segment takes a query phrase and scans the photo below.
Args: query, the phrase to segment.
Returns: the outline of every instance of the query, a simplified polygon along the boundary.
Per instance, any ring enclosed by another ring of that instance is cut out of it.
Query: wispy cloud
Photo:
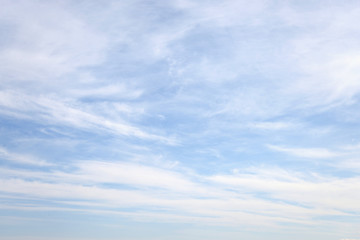
[[[3,108],[3,113],[11,116],[22,117],[39,122],[49,122],[53,124],[70,126],[77,128],[82,128],[91,131],[98,131],[105,130],[111,133],[128,136],[132,136],[144,139],[148,139],[162,141],[171,144],[175,144],[175,139],[165,137],[154,134],[148,133],[119,119],[117,122],[99,115],[87,111],[81,108],[81,105],[73,102],[65,102],[58,98],[46,97],[38,97],[27,95],[22,95],[12,92],[1,92],[0,104]]]
[[[79,18],[67,11],[65,6],[47,2],[31,4],[25,1],[15,3],[11,1],[1,1],[4,7],[1,11],[2,21],[6,21],[13,25],[12,32],[8,32],[13,38],[10,45],[9,41],[5,48],[0,55],[0,62],[2,63],[1,74],[8,77],[1,81],[13,85],[6,80],[10,78],[26,82],[32,81],[44,84],[50,78],[58,77],[73,71],[78,67],[96,64],[104,60],[104,51],[107,46],[107,40],[105,36],[98,33],[86,24]],[[85,40],[88,44],[82,44]],[[55,79],[50,80],[54,83]]]
[[[38,224],[26,220],[12,223],[12,227],[0,232],[0,239],[26,239],[56,236],[102,239],[167,239],[174,236],[178,239],[265,239],[285,240],[291,238],[307,239],[350,238],[356,237],[359,219],[359,178],[358,111],[360,103],[358,26],[360,5],[352,1],[324,3],[226,0],[187,1],[124,1],[36,2],[2,0],[0,12],[0,181],[0,215],[15,218],[35,218]],[[76,233],[71,221],[92,229],[97,234]],[[42,231],[46,218],[44,212],[51,213],[52,221],[48,221],[49,232]],[[63,224],[67,235],[58,230],[57,220]],[[126,226],[119,231],[117,227],[101,228],[99,222],[105,226]],[[144,232],[159,233],[152,236],[140,235]],[[146,228],[151,221],[151,231]]]
[[[280,152],[283,152],[297,157],[312,158],[316,158],[320,159],[327,158],[332,158],[336,157],[340,155],[340,153],[334,152],[330,150],[322,148],[292,148],[273,145],[268,144],[267,147],[272,150]]]
[[[51,164],[41,159],[39,159],[30,155],[24,154],[15,153],[7,150],[6,148],[0,146],[0,157],[2,160],[6,160],[19,164],[43,166],[47,166],[51,165]]]
[[[43,199],[60,199],[65,204],[70,204],[75,211],[77,206],[66,200],[70,198],[85,201],[80,205],[85,206],[89,203],[89,211],[99,203],[100,210],[104,208],[114,208],[120,205],[124,207],[140,207],[151,206],[162,209],[169,209],[169,214],[173,214],[178,211],[184,211],[192,216],[217,217],[219,223],[229,223],[234,219],[245,223],[247,219],[257,219],[275,225],[283,221],[313,224],[311,219],[316,216],[339,215],[347,216],[350,209],[357,209],[358,196],[357,178],[350,178],[345,180],[312,176],[308,178],[304,176],[300,177],[281,169],[276,170],[270,169],[249,173],[240,173],[233,175],[198,176],[192,180],[193,176],[187,176],[183,173],[133,164],[108,164],[97,162],[83,162],[78,170],[72,173],[62,173],[57,171],[50,174],[44,173],[36,173],[38,180],[32,181],[21,179],[2,179],[1,192],[9,194],[20,194],[31,197],[39,197]],[[270,199],[256,196],[260,193],[270,195]],[[18,171],[17,175],[26,178],[31,177]],[[235,211],[232,215],[227,211]],[[209,183],[221,184],[215,186]],[[2,175],[6,177],[6,170]],[[108,186],[102,184],[114,184]]]
[[[250,127],[263,130],[276,130],[291,129],[296,127],[300,124],[296,124],[291,122],[256,122],[249,124],[249,128]]]

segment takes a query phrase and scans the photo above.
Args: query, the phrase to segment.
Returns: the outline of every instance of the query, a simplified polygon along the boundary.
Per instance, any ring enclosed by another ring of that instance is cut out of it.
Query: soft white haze
[[[90,1],[0,0],[0,240],[240,240],[359,240],[360,233],[360,2],[347,1],[187,0],[152,0]]]

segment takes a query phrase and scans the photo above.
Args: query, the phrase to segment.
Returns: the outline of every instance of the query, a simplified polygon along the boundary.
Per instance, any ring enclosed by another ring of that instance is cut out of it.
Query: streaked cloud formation
[[[191,1],[185,0],[163,1],[1,1],[0,16],[0,132],[0,239],[28,240],[37,239],[93,240],[98,239],[198,239],[354,240],[359,238],[360,208],[360,138],[359,134],[360,52],[359,37],[360,4],[350,1],[287,2],[265,1]]]

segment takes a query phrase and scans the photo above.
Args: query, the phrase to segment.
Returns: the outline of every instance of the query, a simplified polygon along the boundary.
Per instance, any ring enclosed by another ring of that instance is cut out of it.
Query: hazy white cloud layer
[[[360,4],[354,1],[248,1],[236,0],[110,1],[16,1],[0,0],[0,240],[31,240],[35,239],[94,240],[107,239],[140,240],[191,239],[312,240],[360,240],[360,112],[360,49],[359,38]]]

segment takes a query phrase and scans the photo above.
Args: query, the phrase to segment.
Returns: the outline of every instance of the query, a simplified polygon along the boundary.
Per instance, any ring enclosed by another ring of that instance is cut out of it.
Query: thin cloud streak
[[[229,223],[233,220],[244,222],[248,219],[261,215],[264,221],[276,225],[282,221],[293,222],[303,222],[303,224],[314,224],[311,218],[329,215],[350,216],[349,210],[359,211],[357,203],[360,199],[359,190],[356,183],[360,179],[350,178],[345,180],[339,179],[327,179],[323,177],[312,177],[313,180],[297,177],[284,171],[273,174],[271,170],[249,174],[202,176],[197,176],[196,182],[180,173],[132,164],[108,164],[93,162],[85,162],[80,165],[80,170],[73,173],[61,173],[57,171],[49,174],[37,172],[38,180],[34,181],[18,179],[2,179],[1,191],[10,194],[20,194],[30,197],[51,200],[59,199],[66,204],[68,198],[81,200],[89,203],[89,212],[93,207],[108,208],[113,208],[117,206],[128,207],[155,207],[161,209],[168,209],[169,213],[178,211],[196,216],[213,217],[219,218],[219,223]],[[259,193],[266,194],[271,197],[270,200],[257,197]],[[105,184],[115,184],[123,187],[118,188],[102,186]],[[19,172],[16,176],[31,177],[31,173],[23,175]],[[70,203],[76,212],[79,207]],[[6,178],[6,169],[2,175]],[[86,203],[80,205],[86,208]],[[104,206],[97,206],[98,202]],[[230,210],[234,214],[227,214]],[[122,171],[129,172],[123,175]],[[90,169],[97,169],[100,171],[94,171]]]
[[[158,136],[154,134],[146,133],[138,128],[125,123],[115,122],[98,115],[84,111],[73,103],[69,102],[62,102],[60,99],[44,97],[38,97],[21,95],[11,92],[0,92],[1,99],[0,104],[5,108],[3,114],[14,115],[18,117],[22,115],[27,119],[39,122],[45,121],[60,125],[67,125],[76,128],[81,128],[92,131],[96,131],[105,130],[111,133],[137,137],[143,139],[147,139],[161,141],[170,144],[176,144],[175,139]]]
[[[1,160],[5,160],[3,159],[19,164],[31,165],[44,166],[51,166],[52,164],[40,159],[38,159],[29,155],[15,153],[7,150],[6,148],[0,146],[0,156]]]
[[[272,150],[280,152],[282,152],[298,157],[310,158],[321,159],[325,159],[332,158],[336,157],[340,155],[339,153],[333,152],[327,149],[321,148],[291,148],[273,145],[268,144],[267,147]]]

